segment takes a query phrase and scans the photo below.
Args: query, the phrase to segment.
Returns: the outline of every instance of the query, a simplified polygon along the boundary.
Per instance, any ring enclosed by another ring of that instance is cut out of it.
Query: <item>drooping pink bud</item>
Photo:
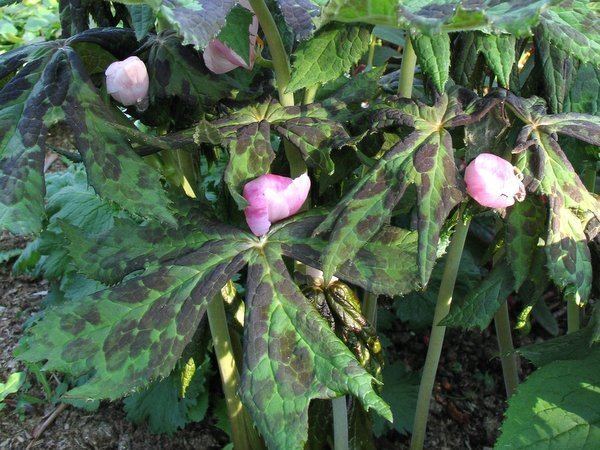
[[[221,41],[217,39],[213,39],[204,50],[203,55],[204,62],[209,70],[217,74],[222,74],[230,71],[238,67],[244,68],[248,70],[252,70],[255,59],[255,49],[259,23],[255,15],[249,27],[249,63],[245,62],[242,57],[228,47]],[[241,0],[240,5],[249,10],[253,11],[246,0]]]
[[[308,174],[304,174],[294,179],[282,176],[270,174],[263,175],[247,183],[243,190],[243,196],[249,204],[244,211],[247,223],[253,233],[258,236],[262,236],[268,232],[271,224],[291,216],[298,212],[307,198],[311,183]]]
[[[522,181],[522,177],[518,175],[515,168],[507,161],[495,155],[486,153],[482,153],[473,160],[467,167],[465,171],[465,180],[467,187],[467,191],[471,197],[483,206],[494,208],[505,208],[514,204],[515,200],[522,201],[525,197],[525,188]]]
[[[145,64],[136,56],[131,56],[124,60],[115,62],[109,65],[105,72],[107,91],[113,98],[125,106],[138,105],[143,105],[147,100],[149,85],[149,79],[147,70]]]

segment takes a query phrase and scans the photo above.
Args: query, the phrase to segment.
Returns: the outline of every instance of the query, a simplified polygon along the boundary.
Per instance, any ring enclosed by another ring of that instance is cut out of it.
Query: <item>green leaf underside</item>
[[[529,276],[534,257],[540,238],[544,237],[544,233],[546,226],[546,210],[543,204],[534,196],[530,195],[522,202],[515,203],[508,213],[506,220],[506,246],[507,256],[512,274],[515,282],[514,289],[518,289]]]
[[[73,131],[76,145],[86,167],[89,182],[100,196],[114,201],[124,208],[136,214],[172,223],[172,216],[168,209],[169,202],[161,186],[159,174],[134,153],[126,139],[111,130],[110,124],[116,121],[110,109],[105,106],[91,82],[78,56],[70,46],[49,43],[44,46],[39,46],[30,57],[30,61],[0,92],[0,187],[0,227],[20,234],[38,231],[43,217],[44,178],[42,173],[45,150],[45,140],[48,128],[60,121],[65,120]]]
[[[384,228],[359,250],[353,259],[342,264],[335,273],[337,277],[377,294],[395,295],[399,293],[408,293],[418,287],[417,252],[417,233],[390,226]],[[269,237],[269,242],[276,242],[280,244],[284,255],[291,257],[312,267],[321,267],[321,256],[328,242],[310,236],[316,228],[323,220],[326,214],[322,211],[314,210],[295,218],[281,225],[274,227]]]
[[[245,404],[269,446],[273,448],[302,449],[307,439],[308,423],[308,408],[311,400],[317,398],[329,399],[349,392],[359,398],[366,409],[373,408],[384,417],[391,421],[391,413],[388,406],[377,396],[372,386],[374,379],[361,367],[348,349],[337,337],[315,308],[311,306],[288,274],[278,246],[271,244],[263,248],[263,253],[257,255],[250,265],[248,276],[248,289],[244,336],[244,368],[242,378],[241,395]]]
[[[118,398],[156,378],[166,377],[172,370],[203,316],[207,299],[215,295],[230,278],[245,265],[248,255],[238,243],[223,240],[208,242],[195,251],[161,264],[153,264],[141,273],[132,275],[116,286],[97,292],[88,297],[48,310],[42,321],[31,328],[26,341],[26,348],[19,358],[31,362],[47,360],[44,369],[65,372],[76,376],[88,373],[92,375],[86,383],[69,391],[65,396],[69,398]]]
[[[183,44],[191,44],[200,50],[204,49],[212,39],[216,37],[221,29],[225,26],[226,22],[227,16],[237,2],[236,0],[155,0],[151,1],[158,10],[158,14],[167,20],[179,33],[184,39]]]
[[[496,449],[548,448],[557,449],[573,448],[591,450],[597,448],[600,437],[600,410],[597,406],[600,400],[600,348],[595,348],[584,360],[560,361],[553,362],[537,370],[520,386],[516,394],[510,399],[505,421],[502,426],[502,433],[495,446]]]
[[[510,75],[516,59],[516,48],[515,50],[516,41],[515,37],[511,35],[499,35],[479,34],[477,37],[477,43],[479,51],[483,54],[486,60],[487,64],[492,70],[497,79],[499,84],[505,88],[509,88]]]
[[[165,379],[154,382],[145,389],[124,399],[124,409],[127,414],[127,419],[137,424],[147,421],[152,433],[166,433],[170,435],[182,428],[189,422],[202,420],[208,408],[209,395],[205,385],[206,381],[204,372],[208,369],[209,359],[196,369],[188,382],[185,397],[181,398],[181,371],[176,369]]]
[[[444,92],[445,85],[449,77],[450,63],[450,36],[446,33],[441,33],[433,36],[423,35],[419,35],[413,38],[413,45],[420,65],[425,74],[430,78],[438,92]]]
[[[299,48],[295,53],[295,59],[292,66],[292,76],[287,88],[287,92],[293,92],[303,88],[328,82],[349,71],[358,61],[367,50],[370,40],[370,33],[368,29],[359,26],[331,25],[317,33],[312,39],[301,44]]]
[[[305,40],[311,36],[315,28],[314,22],[319,14],[319,7],[311,0],[277,0],[277,3],[283,15],[285,21],[295,34],[297,40]]]
[[[368,175],[362,178],[315,231],[316,235],[332,229],[323,260],[323,269],[326,277],[330,277],[342,263],[353,257],[356,253],[386,222],[409,184],[417,185],[418,210],[419,252],[418,259],[421,283],[426,284],[435,261],[441,226],[453,208],[463,199],[462,183],[455,163],[450,135],[444,127],[451,128],[477,120],[498,102],[490,97],[473,102],[472,94],[457,89],[451,94],[441,96],[433,107],[412,100],[393,98],[376,113],[376,123],[380,126],[406,126],[414,128],[413,132],[397,144],[382,157]]]
[[[247,65],[250,61],[250,52],[249,27],[253,19],[253,13],[247,9],[238,5],[229,12],[225,26],[219,32],[218,39],[226,45],[238,55],[239,55]]]
[[[397,0],[333,0],[328,2],[323,11],[323,21],[335,20],[342,22],[359,22],[412,29],[417,29],[422,33],[434,35],[443,31],[449,32],[475,29],[498,32],[506,32],[518,35],[526,35],[539,21],[540,12],[556,1],[550,0],[514,0],[510,1],[480,0],[469,1],[461,0],[406,0],[399,3]]]
[[[492,269],[492,270],[483,280],[464,300],[459,303],[453,303],[450,313],[440,322],[441,325],[468,328],[478,327],[482,330],[486,329],[489,325],[494,315],[503,302],[507,300],[508,295],[512,292],[514,283],[509,267],[505,263],[501,263]]]

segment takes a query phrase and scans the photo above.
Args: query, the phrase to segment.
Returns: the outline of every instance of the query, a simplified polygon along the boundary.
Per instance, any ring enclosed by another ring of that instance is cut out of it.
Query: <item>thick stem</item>
[[[517,356],[514,352],[514,348],[508,311],[508,306],[505,300],[496,313],[494,319],[495,326],[498,343],[507,398],[511,397],[515,393],[519,383],[518,366]]]
[[[458,271],[463,250],[469,226],[470,219],[460,218],[450,244],[434,314],[433,322],[425,364],[423,369],[414,421],[413,431],[410,448],[414,450],[423,448],[433,387],[443,344],[446,326],[437,325],[449,312]]]
[[[232,441],[236,450],[249,450],[265,448],[241,402],[238,392],[240,384],[240,378],[233,353],[231,341],[222,297],[219,293],[207,304],[207,314],[215,352],[217,359],[231,428]]]
[[[404,48],[400,71],[400,75],[398,89],[398,94],[402,97],[410,98],[412,94],[412,90],[414,78],[414,74],[417,58],[412,45],[411,40],[407,33],[406,39],[406,43]]]
[[[294,97],[293,93],[285,93],[291,76],[289,60],[280,34],[274,19],[267,6],[264,0],[248,0],[259,22],[264,34],[272,59],[280,102],[284,106],[294,106]]]
[[[367,62],[366,70],[369,70],[373,68],[373,64],[376,46],[377,44],[377,40],[376,36],[372,33],[371,34],[371,38],[370,42],[369,51]]]
[[[334,450],[349,450],[349,442],[348,423],[347,410],[346,395],[332,400],[333,416],[334,440]]]
[[[579,330],[580,328],[580,314],[581,312],[580,307],[576,304],[574,300],[567,300],[567,333],[569,334]]]
[[[319,86],[318,82],[316,85],[310,86],[305,89],[304,98],[302,104],[306,105],[314,103],[314,102]]]

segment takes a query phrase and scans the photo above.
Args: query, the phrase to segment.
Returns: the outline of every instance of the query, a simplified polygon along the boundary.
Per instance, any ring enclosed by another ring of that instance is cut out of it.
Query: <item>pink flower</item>
[[[111,63],[105,72],[107,91],[117,101],[126,106],[135,105],[133,104],[142,105],[147,101],[147,97],[149,85],[149,79],[147,70],[145,64],[136,56],[132,56],[124,60]]]
[[[473,160],[467,167],[465,173],[465,180],[467,187],[467,191],[471,197],[483,206],[494,208],[505,208],[514,204],[515,200],[522,201],[525,197],[525,189],[522,182],[522,178],[515,173],[515,168],[507,161],[495,155],[486,153],[482,153]]]
[[[238,67],[242,67],[250,71],[253,67],[255,58],[255,48],[258,30],[258,21],[255,15],[249,27],[249,63],[247,63],[235,52],[228,47],[221,41],[217,39],[213,39],[204,50],[203,57],[205,63],[208,69],[217,74],[222,74],[230,71]],[[240,5],[249,10],[253,11],[246,0],[241,0]]]
[[[268,232],[271,224],[291,216],[298,212],[307,198],[311,183],[308,174],[304,174],[295,179],[271,174],[265,174],[249,182],[244,186],[243,195],[249,204],[245,209],[246,220],[252,232],[259,237]]]

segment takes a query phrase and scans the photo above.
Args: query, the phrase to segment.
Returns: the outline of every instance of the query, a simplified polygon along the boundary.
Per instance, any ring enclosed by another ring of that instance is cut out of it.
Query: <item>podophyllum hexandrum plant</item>
[[[497,448],[597,448],[600,444],[600,319],[583,306],[598,294],[592,258],[598,258],[599,203],[594,191],[600,143],[600,4],[586,1],[262,0],[158,0],[110,2],[61,0],[62,39],[31,44],[0,56],[0,229],[36,236],[15,266],[39,272],[54,282],[53,297],[24,337],[17,354],[21,360],[72,376],[72,387],[61,399],[67,403],[125,397],[131,416],[143,418],[154,395],[179,395],[185,416],[176,425],[203,416],[207,406],[195,398],[204,386],[195,382],[209,367],[210,340],[219,366],[235,448],[299,449],[328,446],[328,406],[313,399],[332,399],[334,448],[371,448],[369,409],[392,422],[381,379],[382,348],[376,333],[377,296],[394,297],[425,289],[437,264],[442,268],[438,296],[412,430],[412,448],[423,448],[430,400],[446,326],[483,329],[495,322],[509,405]],[[523,301],[517,327],[527,329],[530,314],[553,283],[568,305],[569,334],[529,347],[514,350],[506,300],[514,292]],[[483,249],[478,258],[483,276],[471,291],[451,303],[466,240]],[[74,162],[65,173],[43,176],[44,154],[52,149]],[[77,152],[47,144],[47,136],[60,123],[70,130]],[[518,357],[530,359],[539,368],[518,388]],[[309,419],[327,432],[309,432]]]

